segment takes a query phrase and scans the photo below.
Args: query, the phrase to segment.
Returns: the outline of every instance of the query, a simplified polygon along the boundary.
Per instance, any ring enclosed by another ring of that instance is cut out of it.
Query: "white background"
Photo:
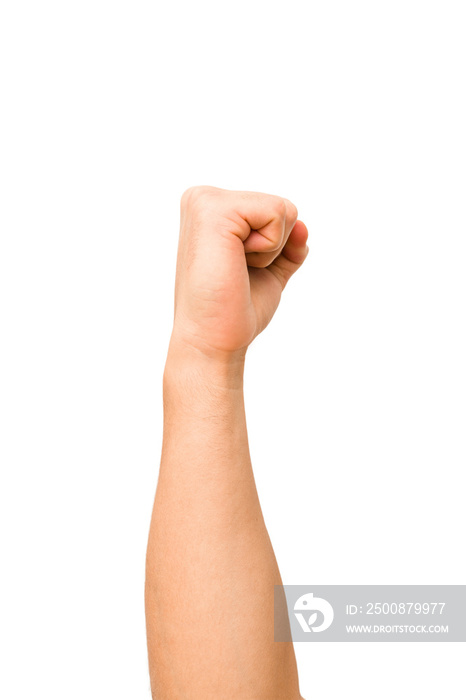
[[[275,319],[247,353],[246,396],[251,450],[263,508],[285,584],[466,583],[464,554],[466,215],[465,4],[451,1],[185,2],[93,1],[67,2],[3,0],[0,11],[1,439],[1,696],[13,700],[35,697],[51,700],[149,698],[143,603],[144,556],[161,443],[161,379],[170,329],[180,195],[194,183],[267,192],[291,198],[310,231],[310,256],[287,289]],[[297,645],[302,694],[308,700],[465,697],[464,644],[305,644]],[[189,624],[189,603],[180,613],[180,623]]]

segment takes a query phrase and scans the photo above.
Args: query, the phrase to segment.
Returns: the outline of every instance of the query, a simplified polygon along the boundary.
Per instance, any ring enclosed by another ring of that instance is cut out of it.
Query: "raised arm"
[[[211,187],[194,187],[183,193],[175,289],[175,317],[164,374],[164,427],[161,462],[148,544],[146,568],[146,619],[152,695],[157,700],[300,700],[293,644],[274,642],[274,585],[282,583],[259,503],[250,460],[243,397],[243,370],[248,344],[266,327],[276,310],[284,286],[307,256],[307,228],[297,217],[296,207],[287,199],[255,192],[230,191]]]

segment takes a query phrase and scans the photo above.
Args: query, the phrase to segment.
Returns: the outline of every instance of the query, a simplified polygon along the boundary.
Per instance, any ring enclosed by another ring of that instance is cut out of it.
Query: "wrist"
[[[243,380],[246,348],[235,351],[226,351],[213,349],[206,346],[202,348],[187,341],[176,334],[172,333],[169,345],[164,372],[164,385],[184,384],[187,380],[191,385],[194,379],[202,386],[224,389],[243,389]]]

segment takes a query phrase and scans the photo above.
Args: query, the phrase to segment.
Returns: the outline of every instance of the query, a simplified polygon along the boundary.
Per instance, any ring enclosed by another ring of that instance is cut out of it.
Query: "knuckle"
[[[266,248],[268,253],[274,253],[280,250],[282,245],[282,229],[273,231],[273,236],[269,239],[269,242]]]
[[[274,203],[273,209],[275,214],[279,217],[281,218],[285,218],[287,209],[285,200],[281,198],[277,198]]]
[[[184,191],[181,196],[181,204],[187,204],[188,201],[192,195],[192,193],[195,188],[196,187],[191,186]]]
[[[191,187],[190,187],[183,192],[180,199],[180,208],[181,212],[185,211],[189,205],[190,200],[192,196],[192,192],[193,188]]]
[[[298,217],[298,212],[297,208],[291,201],[287,200],[286,201],[287,215],[288,215],[290,219],[296,220]]]
[[[183,193],[181,197],[181,208],[183,209],[195,207],[201,202],[204,201],[206,195],[207,195],[214,189],[208,186],[200,185],[195,185],[186,189]]]

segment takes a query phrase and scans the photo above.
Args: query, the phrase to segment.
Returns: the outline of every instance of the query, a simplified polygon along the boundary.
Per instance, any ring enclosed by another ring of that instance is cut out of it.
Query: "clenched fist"
[[[307,240],[308,232],[304,223],[297,219],[297,209],[290,201],[278,196],[248,191],[233,191],[207,186],[194,186],[185,191],[181,198],[180,215],[180,231],[175,289],[175,311],[172,342],[194,349],[207,356],[224,358],[243,356],[252,340],[267,326],[279,304],[281,293],[292,274],[301,266],[308,252]]]

